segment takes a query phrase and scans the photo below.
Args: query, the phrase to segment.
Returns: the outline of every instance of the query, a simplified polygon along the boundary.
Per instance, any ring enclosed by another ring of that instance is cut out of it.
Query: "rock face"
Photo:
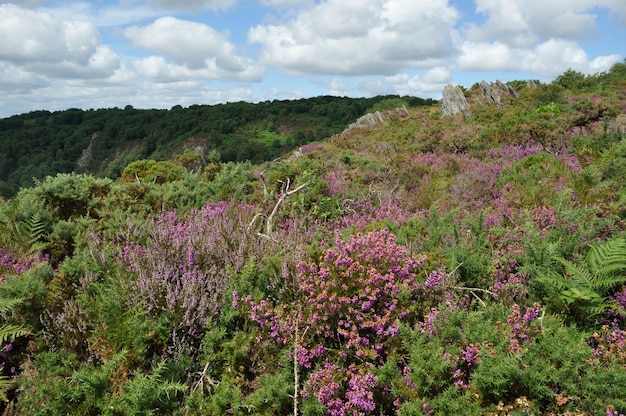
[[[483,93],[483,95],[489,102],[493,102],[499,106],[501,105],[501,99],[500,95],[492,85],[483,80],[483,81],[480,82],[479,86]]]
[[[380,124],[384,124],[386,120],[393,118],[401,118],[405,117],[409,115],[408,111],[404,105],[400,108],[393,109],[384,113],[377,111],[373,113],[368,113],[363,116],[359,118],[353,123],[352,123],[341,133],[342,135],[356,128],[361,128],[374,127]]]
[[[499,80],[496,81],[496,86],[500,88],[504,92],[509,94],[515,98],[519,98],[519,94],[514,88],[507,84]]]
[[[494,83],[488,83],[484,80],[479,83],[479,87],[482,92],[483,96],[487,101],[487,102],[494,103],[499,106],[502,105],[501,99],[502,95],[507,95],[516,98],[520,95],[509,85],[503,82],[498,80]]]
[[[466,116],[471,115],[469,105],[463,93],[460,88],[449,83],[443,90],[442,99],[440,103],[440,111],[442,116],[454,115],[455,114],[462,113]]]
[[[350,130],[354,128],[374,127],[380,123],[384,123],[385,121],[383,114],[379,111],[375,111],[377,112],[371,113],[366,114],[359,118],[353,123],[349,125],[347,129]]]
[[[497,104],[498,106],[501,105],[501,95],[504,94],[517,98],[519,95],[517,91],[509,85],[499,80],[494,83],[488,83],[482,80],[479,86],[483,93],[484,97],[489,101]]]

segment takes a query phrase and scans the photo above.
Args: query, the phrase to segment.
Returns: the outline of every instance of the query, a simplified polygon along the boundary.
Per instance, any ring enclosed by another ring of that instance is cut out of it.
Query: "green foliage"
[[[22,191],[27,193],[32,192],[35,197],[39,198],[43,201],[44,205],[56,218],[65,220],[70,219],[75,219],[82,216],[91,217],[93,218],[97,216],[97,209],[101,206],[103,198],[107,195],[111,187],[112,181],[108,179],[99,179],[89,175],[72,174],[59,174],[54,177],[48,176],[35,187],[30,190]]]
[[[108,409],[103,405],[105,413],[113,414],[136,415],[140,415],[171,414],[180,408],[181,398],[183,394],[187,391],[187,386],[179,382],[174,381],[167,378],[168,369],[168,365],[165,361],[161,361],[155,367],[150,374],[138,373],[129,381],[124,384],[120,397],[111,397],[107,404]]]
[[[534,100],[537,105],[548,105],[551,103],[555,103],[559,104],[564,103],[564,89],[562,85],[555,83],[550,84],[542,84],[537,87],[537,90],[534,95]]]
[[[31,184],[0,205],[0,341],[13,344],[2,351],[7,398],[15,415],[129,414],[293,414],[295,386],[300,392],[298,414],[329,415],[320,393],[328,386],[327,399],[346,404],[358,393],[381,414],[596,414],[609,408],[625,414],[623,290],[625,284],[626,156],[622,113],[625,63],[603,74],[588,77],[570,70],[550,84],[532,88],[515,81],[520,97],[504,100],[502,106],[474,105],[472,117],[440,119],[437,108],[419,108],[419,98],[393,96],[354,100],[335,97],[155,110],[115,109],[92,111],[36,112],[0,121],[0,187],[4,193]],[[375,281],[406,272],[401,265],[359,284],[363,276],[400,256],[387,254],[388,242],[376,245],[379,258],[368,242],[347,246],[356,233],[390,229],[407,255],[426,254],[413,282],[430,290],[403,290],[391,300],[389,285],[372,290]],[[291,151],[293,147],[333,135],[367,111],[392,109],[405,103],[410,113],[378,128],[355,131]],[[219,274],[218,290],[191,289],[181,296],[176,283],[205,282]],[[139,288],[139,271],[124,263],[131,254],[158,285]],[[208,220],[200,207],[228,200],[229,209]],[[375,321],[364,315],[369,303],[385,300]],[[342,258],[328,258],[331,241],[348,249]],[[180,307],[188,307],[193,328],[182,323]],[[303,303],[303,266],[312,280]],[[132,301],[130,287],[145,291],[141,301]],[[478,102],[477,89],[464,90],[471,104]],[[304,311],[312,321],[288,326]],[[271,234],[260,223],[272,215]],[[200,306],[209,300],[216,303],[202,315]],[[348,258],[362,266],[341,269]],[[83,174],[70,173],[79,158]],[[258,308],[254,316],[244,313],[243,306]],[[158,251],[177,240],[175,251]],[[170,283],[172,292],[153,297]],[[336,293],[325,288],[336,280]]]
[[[13,342],[16,338],[24,336],[31,333],[28,329],[21,325],[9,323],[3,318],[0,324],[0,346],[4,347],[6,342]],[[14,297],[11,298],[0,296],[0,314],[5,315],[13,310],[18,305],[22,302],[22,299]],[[6,393],[9,388],[13,386],[13,382],[1,373],[0,376],[0,399],[6,402],[7,398]],[[0,371],[4,370],[4,363],[0,367]]]
[[[145,181],[160,184],[177,180],[179,179],[187,172],[185,167],[181,166],[169,161],[140,160],[131,163],[124,169],[121,176],[122,180],[128,183]]]
[[[615,308],[616,304],[608,300],[611,289],[622,283],[626,282],[626,274],[622,271],[626,270],[626,239],[618,238],[598,244],[592,244],[583,261],[578,263],[561,257],[554,258],[562,265],[563,273],[552,270],[546,272],[537,280],[543,283],[555,286],[558,290],[557,294],[561,305],[569,310],[571,315],[576,319],[584,321],[604,312],[610,308]]]
[[[338,133],[376,103],[387,100],[401,100],[413,107],[433,104],[435,100],[412,97],[383,96],[368,98],[355,98],[324,96],[291,101],[277,100],[253,104],[242,102],[214,105],[196,105],[183,109],[180,105],[168,110],[139,110],[127,107],[84,111],[77,109],[56,112],[36,111],[0,120],[0,146],[3,150],[0,166],[0,196],[13,196],[20,187],[32,186],[32,178],[42,179],[60,173],[83,172],[115,178],[119,177],[124,167],[135,161],[145,159],[172,159],[191,144],[195,147],[200,142],[204,148],[218,151],[226,162],[243,162],[247,160],[256,163],[272,160],[289,150],[313,140],[320,140]],[[198,167],[197,155],[183,158],[191,169]]]
[[[551,103],[539,106],[535,111],[539,114],[549,113],[554,116],[558,116],[560,113],[560,109],[558,105],[553,102]]]

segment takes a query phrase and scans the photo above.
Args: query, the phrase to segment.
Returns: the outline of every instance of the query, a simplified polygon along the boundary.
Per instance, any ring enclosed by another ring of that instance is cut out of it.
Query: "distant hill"
[[[254,163],[270,160],[300,145],[331,136],[341,131],[350,123],[370,110],[385,109],[400,105],[412,107],[434,104],[433,100],[414,97],[380,96],[369,98],[353,98],[324,96],[298,100],[268,101],[256,104],[239,102],[216,105],[195,105],[188,108],[176,106],[169,110],[139,110],[132,107],[92,110],[70,109],[56,112],[36,111],[0,120],[0,196],[11,196],[21,187],[33,186],[33,178],[41,178],[58,173],[81,172],[114,178],[119,177],[123,168],[132,161],[148,158],[169,159],[187,149],[199,152],[205,157],[211,151],[217,152],[223,162],[250,161]]]

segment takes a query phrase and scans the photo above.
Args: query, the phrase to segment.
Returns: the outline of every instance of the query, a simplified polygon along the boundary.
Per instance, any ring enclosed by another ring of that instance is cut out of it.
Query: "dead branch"
[[[308,182],[301,185],[294,189],[290,190],[290,179],[288,178],[286,182],[283,182],[280,195],[269,216],[259,213],[254,216],[248,227],[249,229],[256,223],[257,219],[261,217],[265,217],[265,233],[257,232],[257,235],[271,240],[275,242],[279,242],[273,237],[273,221],[275,216],[284,200],[289,196],[294,194],[307,186]]]

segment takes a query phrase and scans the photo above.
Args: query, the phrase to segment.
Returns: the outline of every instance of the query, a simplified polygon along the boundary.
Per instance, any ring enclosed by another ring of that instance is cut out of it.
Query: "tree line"
[[[258,103],[238,102],[213,105],[194,105],[187,108],[176,106],[170,109],[136,109],[129,105],[122,109],[116,108],[82,110],[75,108],[55,112],[37,111],[0,119],[0,196],[11,197],[21,188],[32,186],[33,180],[60,173],[79,172],[114,178],[119,177],[127,164],[137,160],[149,158],[165,160],[180,152],[189,138],[206,152],[215,150],[224,162],[250,161],[256,163],[270,160],[289,150],[306,143],[331,136],[341,131],[350,123],[370,110],[399,104],[411,107],[434,104],[433,100],[414,97],[380,96],[369,98],[356,98],[321,96],[307,99],[266,101]],[[78,161],[89,146],[91,160],[80,167]]]

